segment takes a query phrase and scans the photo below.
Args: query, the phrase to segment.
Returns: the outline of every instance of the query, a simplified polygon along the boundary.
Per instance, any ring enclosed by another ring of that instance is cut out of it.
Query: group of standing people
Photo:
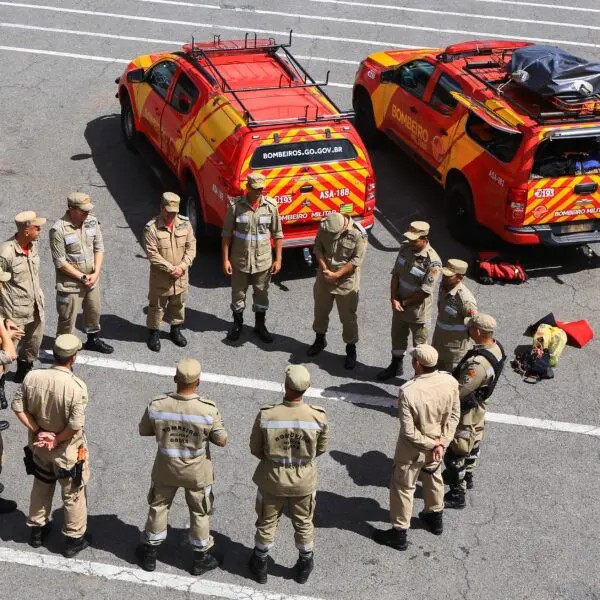
[[[376,542],[401,550],[406,548],[417,479],[423,482],[425,509],[419,515],[431,532],[441,534],[443,507],[464,508],[483,436],[485,411],[506,357],[494,338],[495,318],[478,312],[476,301],[463,282],[468,264],[452,258],[444,265],[429,244],[429,224],[412,222],[391,271],[392,362],[377,378],[383,381],[402,375],[402,358],[409,351],[415,376],[400,388],[398,403],[400,429],[390,486],[390,530],[373,532]],[[65,512],[65,556],[74,556],[88,545],[86,485],[90,474],[84,427],[88,393],[84,382],[71,371],[80,348],[108,353],[114,350],[99,337],[100,298],[99,283],[104,250],[100,225],[87,194],[69,194],[67,214],[51,228],[50,239],[56,274],[56,299],[59,321],[51,368],[31,371],[43,334],[44,298],[39,281],[39,258],[36,241],[46,220],[29,211],[16,216],[17,234],[0,247],[0,370],[17,359],[17,382],[22,382],[11,407],[30,434],[25,466],[34,479],[28,520],[31,546],[40,547],[51,530],[50,507],[57,481],[60,485]],[[224,447],[229,439],[215,403],[197,394],[202,370],[196,359],[182,359],[175,374],[176,392],[155,396],[148,405],[139,425],[140,436],[154,436],[158,445],[148,498],[149,513],[136,554],[144,569],[155,570],[158,547],[166,538],[168,513],[178,487],[184,488],[191,519],[189,539],[193,552],[192,574],[201,574],[220,565],[208,523],[213,504],[213,475],[209,443]],[[260,461],[252,480],[257,484],[255,546],[248,561],[251,572],[260,584],[267,581],[267,559],[274,542],[276,528],[285,506],[292,520],[299,555],[295,579],[304,584],[313,568],[314,512],[316,504],[316,457],[327,451],[328,423],[324,409],[304,403],[303,395],[310,386],[310,373],[301,365],[287,367],[283,403],[262,407],[250,435],[250,452]],[[254,332],[267,344],[274,339],[266,326],[269,280],[281,269],[283,233],[276,203],[262,193],[266,181],[261,174],[248,176],[248,193],[230,204],[222,233],[222,267],[231,278],[233,323],[227,337],[234,342],[241,337],[247,289],[253,287]],[[345,367],[352,370],[356,364],[357,316],[361,268],[367,245],[367,232],[350,218],[335,212],[322,221],[313,247],[318,267],[314,290],[314,342],[306,352],[314,357],[325,348],[330,311],[336,303],[346,345]],[[196,255],[196,242],[190,221],[179,213],[180,197],[168,192],[162,195],[160,214],[144,227],[144,245],[150,264],[147,347],[160,352],[160,326],[163,319],[170,323],[170,338],[179,348],[188,344],[182,332],[189,284],[189,270]],[[87,337],[84,345],[73,333],[76,316],[82,306]],[[430,332],[434,292],[440,277],[437,318],[431,346],[426,344]],[[9,500],[0,500],[0,512],[8,512],[17,506]],[[0,401],[6,407],[2,378]],[[410,335],[414,349],[407,350]],[[9,425],[0,421],[0,432]]]

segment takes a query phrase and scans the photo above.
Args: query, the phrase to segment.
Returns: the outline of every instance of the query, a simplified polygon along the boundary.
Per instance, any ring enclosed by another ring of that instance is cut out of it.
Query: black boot
[[[147,346],[151,351],[156,352],[160,352],[161,348],[161,344],[159,335],[159,331],[156,329],[149,329],[148,331]]]
[[[451,489],[444,496],[444,506],[447,508],[460,509],[464,509],[466,505],[466,495],[465,490],[459,489]]]
[[[33,367],[33,362],[18,358],[17,361],[17,370],[14,379],[13,378],[14,383],[22,383],[25,377],[28,373]]]
[[[113,347],[109,345],[99,338],[99,333],[92,333],[87,335],[87,340],[84,345],[84,348],[91,351],[95,351],[104,354],[109,354],[113,353],[114,349]]]
[[[403,374],[402,359],[397,357],[392,357],[391,363],[387,368],[383,370],[376,376],[379,381],[385,381],[392,378],[400,376]]]
[[[473,473],[469,472],[465,472],[464,480],[466,484],[466,488],[469,490],[473,489],[474,485],[473,480]]]
[[[248,564],[249,568],[253,575],[255,579],[258,583],[263,584],[267,583],[268,575],[268,563],[267,565],[268,556],[266,555],[262,556],[258,555],[255,549],[252,553]]]
[[[312,345],[307,349],[306,354],[311,357],[318,355],[327,346],[326,335],[321,333],[317,333],[316,338]]]
[[[190,571],[192,575],[199,576],[220,566],[220,562],[213,555],[210,550],[204,551],[199,551],[195,550],[193,553],[193,563]]]
[[[5,379],[3,375],[1,378],[0,376],[0,409],[4,410],[8,408],[8,405],[5,392]]]
[[[295,573],[294,578],[297,583],[302,584],[306,583],[308,579],[310,574],[314,568],[314,564],[313,551],[308,553],[300,553],[298,560],[295,566]]]
[[[139,561],[140,566],[146,571],[151,572],[155,570],[156,566],[156,560],[158,553],[158,545],[153,545],[141,543],[136,549],[135,553]]]
[[[407,530],[395,528],[392,528],[388,530],[374,530],[372,537],[377,543],[402,551],[406,550],[408,546],[407,537]]]
[[[435,512],[429,512],[421,511],[419,514],[419,518],[422,520],[426,527],[432,534],[437,535],[441,535],[443,532],[443,511]]]
[[[30,532],[29,545],[34,548],[38,548],[41,547],[45,539],[51,531],[52,527],[51,522],[47,522],[44,526],[37,526],[31,527]]]
[[[346,356],[344,362],[344,368],[348,370],[354,369],[356,365],[357,354],[356,349],[356,344],[346,344]]]
[[[17,503],[11,500],[8,500],[0,498],[0,514],[6,514],[14,511],[17,507]]]
[[[258,334],[259,338],[266,343],[273,343],[273,336],[267,329],[265,324],[266,314],[265,312],[255,312],[255,323],[254,332]]]
[[[227,335],[227,339],[230,341],[236,341],[240,338],[242,330],[243,324],[243,312],[233,312],[233,325]]]
[[[183,347],[187,346],[187,339],[183,335],[181,331],[181,325],[172,325],[171,327],[169,336],[173,343],[179,347]]]
[[[80,552],[90,546],[90,542],[89,537],[85,534],[78,538],[66,537],[66,542],[65,549],[63,555],[68,558],[72,558]]]

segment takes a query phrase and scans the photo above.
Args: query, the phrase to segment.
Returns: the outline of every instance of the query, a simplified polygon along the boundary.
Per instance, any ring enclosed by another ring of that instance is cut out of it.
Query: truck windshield
[[[536,153],[531,173],[531,179],[600,174],[600,137],[596,136],[578,138],[550,140],[543,141],[539,146]]]
[[[347,139],[329,139],[303,142],[296,142],[261,146],[255,151],[250,164],[251,169],[271,168],[292,165],[299,165],[315,163],[336,162],[355,159],[358,155],[355,146]]]

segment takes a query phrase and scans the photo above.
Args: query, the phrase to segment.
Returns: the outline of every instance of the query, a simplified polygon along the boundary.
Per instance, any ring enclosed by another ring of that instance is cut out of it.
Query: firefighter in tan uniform
[[[269,306],[268,292],[271,276],[281,271],[282,257],[283,233],[277,203],[269,197],[262,194],[265,183],[264,175],[252,172],[247,179],[247,194],[235,199],[228,207],[222,230],[222,259],[224,273],[231,276],[233,325],[226,337],[231,341],[240,339],[243,323],[243,314],[246,304],[246,296],[249,285],[253,287],[253,310],[255,314],[255,331],[263,342],[269,343],[273,341],[273,336],[267,329],[265,324],[266,312]],[[272,256],[271,239],[273,240],[275,251],[275,261]]]
[[[15,235],[0,246],[0,263],[4,271],[11,274],[12,278],[0,287],[0,315],[9,318],[25,332],[20,343],[17,361],[17,371],[14,379],[14,383],[21,383],[27,373],[31,370],[38,355],[43,336],[44,326],[44,295],[41,287],[39,274],[40,260],[37,241],[41,232],[41,226],[46,223],[46,219],[38,216],[32,210],[16,214],[15,221],[17,231]],[[0,394],[4,394],[4,376],[0,380]]]
[[[457,382],[451,375],[436,369],[438,358],[437,351],[431,346],[423,344],[411,350],[412,361],[415,377],[400,388],[398,403],[400,430],[394,460],[394,467],[390,484],[390,519],[393,527],[389,530],[376,530],[372,536],[379,543],[402,551],[407,548],[407,532],[410,526],[416,482],[421,475],[425,509],[418,515],[429,531],[439,536],[443,531],[444,486],[441,465],[444,452],[452,440],[459,420],[460,408]]]
[[[185,317],[185,306],[189,292],[189,270],[196,255],[196,240],[192,226],[188,218],[179,214],[180,198],[177,194],[165,192],[161,200],[160,215],[148,222],[144,231],[144,244],[146,253],[150,262],[149,301],[147,316],[148,339],[146,344],[151,351],[159,352],[161,347],[159,332],[160,325],[166,309],[170,325],[170,338],[178,347],[185,347],[188,343],[181,330]]]
[[[326,333],[328,329],[329,317],[335,301],[343,328],[342,338],[346,345],[346,356],[344,364],[346,369],[353,369],[356,364],[356,344],[359,338],[357,314],[360,280],[360,270],[366,250],[368,234],[362,226],[348,217],[336,212],[331,214],[323,220],[316,237],[313,251],[318,261],[318,269],[313,291],[314,299],[314,317],[313,328],[317,337],[307,351],[307,356],[316,356],[327,346]]]
[[[17,359],[17,352],[14,340],[19,338],[23,332],[11,321],[0,316],[0,376],[3,376],[11,362]],[[0,498],[0,514],[5,514],[14,511],[17,506],[16,502]],[[0,475],[2,471],[3,461],[3,445],[2,432],[9,428],[9,422],[1,419],[0,424]],[[11,277],[10,273],[3,271],[0,265],[0,289]],[[7,408],[6,397],[2,396],[3,403],[1,407],[3,409]],[[0,482],[0,494],[4,492],[4,487]]]
[[[255,547],[250,559],[250,568],[258,583],[267,583],[267,556],[273,545],[278,523],[285,506],[295,531],[295,542],[300,554],[296,565],[295,580],[299,583],[305,583],[314,567],[313,554],[314,525],[313,519],[316,502],[317,476],[315,458],[327,451],[328,433],[327,417],[323,408],[303,403],[303,394],[310,386],[310,375],[307,369],[300,365],[291,365],[286,369],[285,392],[282,404],[264,406],[258,414],[251,434],[250,451],[260,462],[252,479],[258,487],[256,503],[257,520],[256,524]]]
[[[158,547],[167,537],[168,514],[178,488],[183,487],[190,515],[189,542],[193,549],[194,556],[191,571],[192,575],[200,575],[219,566],[219,562],[212,554],[213,538],[210,534],[209,517],[212,511],[214,478],[209,446],[209,442],[223,448],[227,442],[227,434],[219,412],[214,402],[198,395],[197,390],[200,382],[201,366],[199,362],[188,357],[178,362],[175,378],[177,392],[158,396],[149,403],[139,425],[140,436],[155,436],[158,446],[152,473],[152,485],[148,495],[149,511],[141,543],[136,552],[143,568],[148,571],[155,570]]]
[[[50,517],[52,501],[57,481],[60,485],[64,511],[63,533],[66,537],[65,556],[71,558],[90,545],[86,536],[87,522],[87,500],[86,487],[89,476],[89,466],[87,456],[87,445],[84,433],[85,411],[88,401],[87,387],[84,382],[73,374],[72,367],[82,346],[81,341],[73,334],[63,334],[56,338],[53,350],[54,362],[50,368],[34,370],[28,374],[13,400],[12,408],[18,418],[28,431],[28,443],[25,460],[27,473],[34,475],[27,526],[31,528],[29,544],[33,547],[40,547],[51,529]]]
[[[402,375],[402,360],[408,345],[409,332],[411,334],[414,346],[426,343],[428,337],[432,313],[433,302],[432,295],[441,272],[442,263],[439,256],[429,244],[430,224],[420,221],[411,222],[408,231],[403,234],[408,241],[402,243],[392,270],[391,287],[391,301],[393,313],[391,333],[392,341],[392,359],[390,365],[376,376],[381,381]]]
[[[449,259],[443,269],[438,300],[438,314],[432,344],[438,352],[439,358],[438,369],[452,373],[454,369],[469,349],[469,336],[464,320],[477,313],[477,304],[472,292],[462,283],[469,265],[464,261],[457,259]]]
[[[461,409],[460,420],[453,440],[444,458],[445,465],[444,480],[451,488],[445,496],[445,505],[450,508],[463,509],[466,505],[466,490],[473,488],[473,474],[480,452],[480,445],[483,438],[485,423],[485,416],[491,397],[502,371],[506,358],[503,348],[494,338],[494,331],[496,327],[496,320],[490,315],[479,313],[465,320],[469,334],[475,344],[455,369],[454,376],[458,380]]]
[[[85,349],[106,354],[112,353],[114,349],[99,338],[100,330],[101,296],[99,280],[104,259],[104,249],[103,238],[98,218],[90,212],[94,206],[86,193],[74,192],[67,196],[68,209],[64,216],[53,225],[50,231],[50,243],[52,256],[56,271],[56,302],[58,314],[57,336],[74,332],[78,313],[82,307],[87,340],[84,345]]]

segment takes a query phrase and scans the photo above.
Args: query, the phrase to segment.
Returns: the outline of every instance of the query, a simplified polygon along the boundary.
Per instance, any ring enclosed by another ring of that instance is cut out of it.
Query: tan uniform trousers
[[[269,307],[269,302],[268,293],[271,276],[270,268],[264,271],[253,273],[249,273],[238,270],[234,268],[231,277],[232,295],[231,310],[236,313],[242,313],[246,306],[246,296],[249,285],[252,285],[253,291],[253,303],[252,310],[255,312],[265,312]]]
[[[166,321],[173,326],[183,324],[185,315],[185,305],[188,298],[188,290],[184,292],[169,296],[161,296],[149,293],[148,298],[149,302],[147,316],[147,329],[159,329],[165,312],[167,312]]]
[[[86,484],[89,478],[89,467],[87,463],[84,469],[84,485],[78,488],[74,486],[72,478],[57,479],[60,486],[64,512],[64,519],[63,534],[68,537],[79,538],[85,534],[87,527],[87,497]],[[56,482],[48,484],[34,477],[34,481],[30,498],[30,506],[29,515],[26,523],[28,527],[44,526],[50,519],[53,498],[56,486]],[[44,463],[36,455],[36,462],[41,469],[50,473],[55,472],[53,463]]]
[[[390,520],[393,527],[401,529],[409,529],[411,520],[416,483],[420,474],[422,480],[424,500],[424,511],[429,512],[438,512],[443,510],[444,483],[442,477],[441,463],[433,464],[419,461],[412,463],[395,463],[390,484]],[[425,466],[429,470],[436,469],[432,474],[424,470]]]
[[[40,347],[43,339],[44,325],[44,321],[41,317],[37,307],[34,312],[34,320],[21,327],[23,328],[24,334],[19,343],[19,358],[33,363],[38,357]]]
[[[276,532],[283,509],[286,505],[295,533],[295,546],[301,552],[309,552],[313,550],[314,540],[314,525],[313,521],[316,504],[316,491],[306,496],[292,497],[277,496],[257,490],[256,507],[257,518],[256,525],[255,545],[260,551],[268,552],[273,545]]]
[[[359,299],[359,294],[358,290],[350,292],[346,294],[332,294],[327,286],[323,285],[316,281],[313,288],[314,304],[314,314],[313,329],[315,333],[324,334],[327,332],[329,323],[329,316],[332,310],[334,302],[336,303],[339,317],[343,327],[342,336],[344,343],[349,344],[357,344],[359,337],[358,328],[357,311]]]
[[[184,488],[186,501],[189,510],[190,520],[189,542],[197,551],[207,551],[214,546],[214,538],[210,535],[209,516],[212,511],[213,502],[212,485],[198,490],[192,490]],[[149,510],[144,532],[142,534],[142,542],[151,545],[160,545],[167,537],[168,514],[177,491],[178,487],[161,485],[153,482],[148,497]]]
[[[88,334],[98,333],[100,330],[100,321],[101,301],[99,283],[92,290],[86,289],[77,292],[69,293],[57,291],[56,300],[58,316],[57,332],[57,336],[63,334],[71,334],[75,331],[76,317],[83,306],[84,323],[85,332]]]
[[[425,323],[412,323],[401,320],[401,314],[397,311],[393,311],[391,334],[392,340],[392,356],[398,358],[403,357],[408,347],[409,332],[412,336],[413,346],[426,343],[429,333],[429,326]]]

